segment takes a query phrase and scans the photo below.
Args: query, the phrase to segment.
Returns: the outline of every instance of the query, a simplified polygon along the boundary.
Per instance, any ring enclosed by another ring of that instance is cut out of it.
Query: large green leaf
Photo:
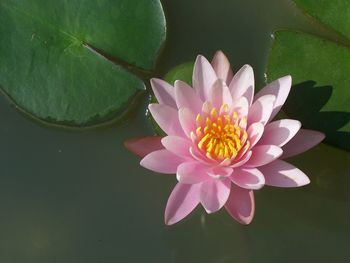
[[[291,117],[301,120],[304,127],[323,131],[327,134],[326,142],[335,145],[344,149],[350,150],[350,85],[350,49],[344,46],[304,33],[288,31],[280,31],[275,33],[275,39],[271,50],[267,68],[268,81],[271,81],[279,77],[290,74],[293,78],[293,86],[292,91],[284,107],[285,112]]]
[[[350,7],[350,0],[293,0],[298,6],[308,14],[314,17],[328,27],[333,29],[335,31],[350,39],[350,25],[349,21]]]
[[[165,39],[165,20],[160,0],[62,0],[58,1],[52,0],[1,0],[0,5],[0,85],[2,89],[20,109],[31,115],[47,122],[76,126],[84,126],[103,122],[121,114],[139,91],[144,89],[143,81],[130,72],[135,72],[139,69],[149,70],[153,68],[157,55]]]

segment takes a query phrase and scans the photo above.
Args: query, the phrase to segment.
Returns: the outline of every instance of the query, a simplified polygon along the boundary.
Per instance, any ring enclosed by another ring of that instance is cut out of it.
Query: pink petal
[[[178,109],[179,108],[188,108],[194,112],[196,114],[201,112],[202,105],[203,103],[202,101],[196,93],[195,90],[184,82],[177,80],[175,83],[175,96]]]
[[[163,138],[162,138],[161,142],[166,149],[175,154],[181,157],[187,158],[185,157],[191,157],[192,159],[190,152],[189,153],[189,148],[192,146],[192,142],[188,139],[176,136],[167,136]]]
[[[179,165],[184,162],[184,159],[174,154],[167,150],[160,150],[152,152],[151,153],[147,155],[141,160],[140,165],[146,168],[147,169],[160,173],[169,174],[175,174]]]
[[[283,147],[283,154],[281,158],[286,158],[294,156],[304,152],[312,148],[318,144],[323,140],[324,140],[325,136],[323,133],[317,131],[304,129],[300,129],[298,133],[285,145]]]
[[[265,95],[271,94],[276,96],[276,100],[274,104],[273,110],[269,119],[269,121],[273,119],[279,111],[285,102],[289,94],[291,88],[292,80],[291,76],[285,76],[269,84],[255,95],[255,100]]]
[[[180,110],[179,108],[178,116],[181,126],[185,134],[190,138],[190,136],[191,132],[196,130],[196,117],[193,113],[192,111],[187,108],[181,108]]]
[[[239,169],[235,169],[233,175],[230,177],[233,183],[234,183],[240,187],[247,189],[252,189],[254,190],[259,189],[263,187],[265,183],[265,179],[264,176],[258,169],[254,168],[237,168]]]
[[[232,104],[232,97],[230,92],[226,84],[223,80],[219,79],[214,83],[214,84],[209,95],[210,96],[209,101],[211,101],[213,106],[217,108],[215,109],[220,109],[220,107],[224,104],[228,104],[226,105],[231,106]]]
[[[251,149],[259,140],[260,140],[264,133],[264,126],[262,123],[258,122],[256,123],[254,123],[249,126],[247,131],[249,139]]]
[[[212,213],[218,211],[226,202],[230,192],[230,188],[231,182],[229,179],[223,179],[217,180],[213,179],[204,182],[201,184],[200,193],[200,201],[202,204],[207,213]]]
[[[233,103],[232,112],[237,112],[238,116],[242,118],[248,116],[249,108],[249,103],[246,97],[242,97]]]
[[[234,168],[242,166],[249,161],[252,155],[252,151],[248,151],[247,153],[243,154],[239,160],[239,161],[236,162],[231,165],[230,167]]]
[[[252,155],[248,162],[243,166],[250,167],[257,167],[265,165],[273,161],[281,156],[283,152],[281,148],[274,145],[257,145],[259,146],[255,146],[252,150]]]
[[[153,78],[150,82],[151,82],[152,89],[155,96],[159,104],[165,104],[172,107],[176,108],[175,95],[174,91],[174,87],[169,84],[166,82],[160,79]]]
[[[178,116],[178,111],[174,108],[171,107],[164,104],[149,104],[149,109],[154,119],[162,130],[168,135],[177,135],[181,136],[185,134],[184,133],[180,124]]]
[[[244,65],[234,76],[229,86],[230,92],[231,90],[232,97],[234,101],[238,100],[239,98],[243,96],[247,98],[249,105],[251,105],[253,100],[254,92],[254,73],[252,67],[248,65]]]
[[[215,72],[211,65],[206,58],[200,55],[198,55],[194,66],[193,79],[193,87],[202,100],[203,101],[205,101],[208,97],[209,99],[209,93],[214,83],[217,79],[216,73]]]
[[[178,183],[174,188],[172,192],[169,197],[166,207],[165,212],[165,224],[170,225],[174,224],[178,222],[188,215],[199,203],[199,194],[200,184],[194,185],[189,185]]]
[[[233,184],[230,195],[225,205],[226,210],[232,217],[240,223],[245,225],[250,224],[253,219],[255,212],[255,205],[254,194],[252,190],[248,190],[238,187]]]
[[[208,170],[208,175],[215,179],[223,178],[228,177],[232,174],[233,170],[232,168],[228,167],[215,166]]]
[[[283,146],[293,138],[300,129],[301,125],[300,121],[288,119],[283,119],[281,120],[275,121],[270,123],[265,126],[265,130],[263,136],[259,142],[260,145],[275,145],[281,147]]]
[[[231,68],[230,63],[228,59],[225,55],[221,50],[220,50],[216,52],[213,59],[211,63],[214,70],[215,71],[218,78],[223,80],[225,83],[229,84],[231,81],[233,77],[233,73]]]
[[[284,161],[280,160],[275,160],[275,161],[259,168],[262,173],[265,175],[266,185],[274,186],[279,187],[297,187],[305,185],[310,183],[309,178],[300,170],[294,166]]]
[[[130,151],[135,154],[141,157],[143,157],[152,152],[157,150],[164,149],[164,148],[161,142],[162,137],[158,136],[150,136],[146,137],[142,137],[130,139],[124,142],[125,147]]]
[[[264,124],[265,125],[268,121],[271,115],[276,97],[273,95],[265,95],[256,100],[251,107],[249,111],[248,119],[248,123],[260,122]]]
[[[193,162],[187,162],[183,163],[178,167],[177,172],[177,179],[180,183],[187,184],[194,184],[202,182],[210,179],[209,175],[207,173],[207,167],[201,163],[200,163],[196,161],[191,161]]]

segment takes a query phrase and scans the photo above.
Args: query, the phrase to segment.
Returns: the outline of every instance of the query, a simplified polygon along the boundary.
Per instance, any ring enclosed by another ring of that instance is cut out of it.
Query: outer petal
[[[294,156],[306,151],[312,148],[321,142],[325,137],[323,133],[316,131],[304,129],[300,129],[298,133],[282,148],[283,150],[283,154],[281,158],[286,158]]]
[[[291,76],[286,76],[272,82],[269,84],[255,95],[255,100],[256,100],[265,95],[271,94],[276,96],[276,100],[274,104],[273,110],[269,119],[269,121],[274,118],[281,108],[285,102],[289,94],[291,88],[292,80]]]
[[[194,112],[195,114],[201,112],[202,105],[203,103],[198,94],[196,94],[195,90],[184,82],[178,80],[176,81],[175,82],[175,93],[176,103],[178,108],[188,108]]]
[[[252,150],[252,155],[248,162],[243,166],[250,167],[257,167],[265,165],[273,161],[281,156],[283,152],[281,148],[274,145],[258,145],[260,146],[255,146]]]
[[[275,145],[281,147],[283,146],[294,137],[296,133],[300,130],[301,124],[300,122],[296,120],[287,119],[284,119],[276,121],[270,123],[265,126],[265,131],[263,135],[263,136],[259,142],[259,144],[268,145]]]
[[[209,95],[209,101],[211,101],[213,106],[217,108],[215,109],[220,109],[220,107],[224,104],[228,104],[226,105],[231,106],[232,104],[232,97],[230,92],[226,84],[223,80],[219,79],[214,83],[214,84]]]
[[[264,134],[264,126],[262,123],[258,122],[256,123],[254,123],[249,126],[247,131],[249,138],[250,146],[251,148],[255,146],[255,144],[257,144],[263,135]]]
[[[202,182],[210,179],[209,175],[207,173],[207,167],[197,161],[193,161],[191,162],[187,162],[183,163],[178,167],[177,172],[177,178],[180,183],[187,184],[194,184]]]
[[[192,142],[189,140],[181,137],[175,136],[167,136],[163,138],[162,138],[161,142],[164,147],[171,152],[181,157],[187,157],[192,158],[192,157],[189,150],[192,145]]]
[[[135,154],[141,157],[143,157],[150,153],[154,151],[159,150],[164,148],[161,142],[162,137],[158,136],[150,136],[146,137],[142,137],[130,139],[124,142],[125,147],[130,151]]]
[[[252,67],[248,65],[244,65],[234,76],[229,86],[232,96],[234,101],[238,100],[239,98],[243,96],[247,98],[249,105],[251,105],[253,100],[254,92],[254,73]]]
[[[218,211],[226,202],[230,193],[230,188],[231,182],[230,180],[226,178],[227,179],[216,180],[214,179],[206,181],[201,184],[200,195],[200,201],[205,209],[207,213],[212,213]]]
[[[235,112],[237,112],[238,116],[242,117],[246,117],[248,116],[249,108],[249,103],[246,97],[242,97],[233,103],[232,111]]]
[[[255,212],[255,205],[254,194],[252,190],[248,190],[238,187],[233,184],[232,186],[230,195],[225,205],[227,212],[236,220],[240,223],[245,225],[250,224],[253,219]]]
[[[153,78],[150,82],[151,82],[152,89],[157,100],[159,104],[165,104],[172,107],[176,108],[175,95],[174,89],[171,85],[164,81],[160,79]]]
[[[268,121],[271,115],[276,97],[273,95],[265,95],[256,100],[251,107],[249,112],[248,119],[248,123],[260,122],[264,124],[265,125]]]
[[[297,187],[305,185],[310,183],[309,178],[300,170],[294,166],[284,161],[280,160],[275,160],[275,161],[259,168],[262,173],[265,175],[266,185],[281,187]]]
[[[212,168],[208,170],[208,175],[215,179],[228,177],[232,174],[233,170],[233,169],[229,167],[225,167],[217,166],[216,167],[212,167]]]
[[[182,128],[184,133],[186,134],[186,136],[190,138],[190,135],[192,131],[195,131],[196,127],[196,117],[192,111],[187,108],[181,108],[178,113],[178,117]]]
[[[199,203],[199,194],[200,184],[194,185],[189,185],[178,183],[175,187],[170,195],[166,206],[165,213],[165,224],[170,225],[174,224],[181,220],[189,214]]]
[[[233,174],[230,178],[232,181],[234,183],[240,187],[247,189],[252,189],[254,190],[259,189],[263,187],[265,183],[265,180],[264,176],[258,169],[254,168],[243,168],[241,169],[235,169]]]
[[[163,131],[168,135],[173,135],[184,136],[184,133],[180,124],[178,116],[178,112],[176,109],[166,105],[162,104],[149,104],[149,109],[154,119]]]
[[[177,156],[169,151],[164,149],[165,150],[160,150],[152,152],[146,156],[141,160],[140,165],[150,170],[161,173],[168,174],[172,174],[176,173],[177,167],[185,160],[182,158]]]
[[[197,93],[203,101],[207,100],[208,97],[209,99],[209,93],[214,83],[217,79],[216,73],[215,72],[211,65],[206,58],[200,55],[198,55],[194,66],[193,79],[193,86]]]
[[[228,59],[225,55],[225,54],[220,50],[216,52],[213,59],[211,63],[213,68],[216,73],[218,78],[223,80],[224,81],[228,84],[230,83],[233,77],[233,73],[231,68],[230,63]]]

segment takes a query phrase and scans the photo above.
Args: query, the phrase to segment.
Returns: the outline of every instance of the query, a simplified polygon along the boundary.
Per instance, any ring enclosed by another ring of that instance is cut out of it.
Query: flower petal
[[[199,203],[199,196],[200,184],[194,185],[189,185],[178,183],[174,188],[172,192],[169,197],[166,207],[165,212],[165,224],[170,225],[174,224],[178,222],[188,215]]]
[[[182,128],[187,137],[191,138],[190,137],[190,135],[192,131],[195,131],[196,127],[196,117],[192,111],[190,109],[186,108],[180,108],[178,114],[178,118],[180,122]]]
[[[252,151],[249,151],[245,153],[241,156],[240,156],[239,160],[231,165],[230,167],[234,168],[242,166],[249,161],[252,155]]]
[[[266,185],[274,186],[279,187],[297,187],[305,185],[310,183],[309,178],[300,170],[294,166],[284,161],[280,160],[275,160],[275,161],[259,168],[262,173],[263,173],[265,177]]]
[[[211,65],[208,61],[204,56],[198,55],[194,66],[193,77],[193,87],[202,100],[203,101],[207,100],[208,97],[209,99],[209,93],[214,83],[217,79],[216,73],[215,72]]]
[[[283,147],[283,154],[281,158],[288,158],[299,154],[308,150],[312,148],[324,140],[325,136],[323,133],[317,131],[304,129],[300,129],[298,133],[285,145]]]
[[[247,131],[249,139],[250,144],[250,148],[254,147],[259,141],[263,135],[264,134],[265,134],[264,130],[264,126],[262,123],[258,122],[256,123],[254,123],[249,126]]]
[[[148,136],[146,137],[133,138],[124,142],[124,146],[130,151],[135,154],[141,157],[143,157],[152,152],[157,150],[164,149],[164,148],[161,142],[162,137],[158,136]]]
[[[240,187],[247,189],[252,189],[254,190],[259,189],[263,187],[265,183],[265,179],[264,176],[258,169],[254,168],[239,168],[234,170],[234,173],[230,176],[231,181]]]
[[[211,64],[218,78],[226,82],[225,83],[229,84],[231,81],[233,77],[233,73],[231,68],[230,63],[228,59],[225,55],[221,50],[220,50],[216,52],[212,61]]]
[[[240,223],[245,225],[250,224],[254,216],[255,212],[255,204],[254,195],[253,191],[241,188],[233,184],[232,186],[230,195],[225,205],[227,212],[236,220]]]
[[[154,119],[163,131],[168,135],[177,135],[181,136],[185,134],[184,133],[180,124],[178,116],[178,110],[167,105],[163,104],[149,104],[149,109]]]
[[[201,184],[200,193],[200,201],[207,213],[212,213],[218,211],[226,202],[230,192],[230,188],[231,182],[230,180],[226,178],[227,179],[216,180],[214,179],[206,181]]]
[[[228,167],[215,166],[208,170],[208,175],[215,179],[223,178],[228,177],[232,174],[233,170],[232,168]]]
[[[281,120],[275,121],[270,123],[265,126],[265,130],[263,136],[259,142],[260,145],[275,145],[281,147],[283,146],[294,137],[299,130],[301,126],[301,124],[299,121],[290,119],[283,119]]]
[[[175,95],[176,103],[178,108],[188,108],[194,112],[196,114],[201,112],[202,105],[203,103],[202,101],[196,93],[194,89],[184,82],[179,80],[175,81]]]
[[[230,91],[232,95],[233,100],[235,101],[242,97],[243,96],[247,98],[249,105],[251,105],[253,100],[254,92],[254,73],[252,67],[248,65],[244,65],[234,76],[229,86]]]
[[[273,119],[279,111],[285,102],[289,94],[291,88],[292,80],[291,76],[286,76],[272,82],[269,84],[256,94],[254,99],[256,100],[265,95],[271,94],[276,96],[276,101],[275,99],[273,110],[270,116],[269,121]]]
[[[160,79],[153,78],[150,82],[151,82],[152,89],[155,96],[159,104],[163,104],[176,108],[175,95],[174,87],[169,84],[166,82]]]
[[[246,97],[242,97],[233,103],[232,112],[237,112],[238,116],[241,118],[246,117],[248,116],[249,108],[249,103]]]
[[[243,166],[248,167],[257,167],[265,165],[273,161],[281,156],[283,152],[281,148],[274,145],[259,145],[252,148],[252,155],[248,162]]]
[[[264,124],[265,125],[268,121],[271,115],[276,97],[273,95],[265,95],[256,100],[250,108],[248,118],[248,123],[250,124],[256,122],[260,122]]]
[[[230,92],[226,84],[223,80],[219,79],[214,83],[214,84],[209,95],[210,96],[209,101],[211,101],[213,106],[217,108],[215,109],[220,109],[220,107],[224,104],[228,104],[226,105],[231,106],[232,104],[232,97]]]
[[[192,146],[192,142],[189,140],[181,137],[175,136],[167,136],[163,138],[162,138],[161,142],[164,147],[171,152],[181,157],[192,157],[189,151],[190,147]]]
[[[180,183],[187,184],[194,184],[202,182],[210,179],[209,175],[207,173],[207,167],[201,163],[197,161],[193,161],[191,162],[185,162],[178,166],[177,171],[177,179]]]
[[[147,155],[141,160],[140,165],[146,168],[147,169],[160,173],[169,174],[175,174],[179,165],[184,162],[184,159],[174,154],[167,150],[163,149],[163,150],[154,151]]]

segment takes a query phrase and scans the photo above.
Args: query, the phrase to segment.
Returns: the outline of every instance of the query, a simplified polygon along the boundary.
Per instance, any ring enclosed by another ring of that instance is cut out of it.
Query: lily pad
[[[185,82],[191,86],[192,86],[192,77],[194,65],[194,62],[186,62],[188,63],[181,64],[177,66],[171,70],[166,74],[164,78],[168,83],[173,84],[176,80],[180,80]]]
[[[293,78],[293,87],[290,95],[284,107],[285,112],[289,117],[301,120],[305,128],[320,130],[326,133],[326,142],[350,151],[350,89],[349,85],[350,81],[350,49],[337,43],[326,40],[306,33],[287,31],[279,31],[275,33],[275,39],[270,54],[267,69],[268,82],[282,76],[290,74]]]
[[[16,0],[1,0],[0,5],[0,35],[2,40],[0,44],[0,88],[23,111],[43,121],[59,125],[84,126],[102,123],[118,116],[124,112],[137,93],[145,88],[143,81],[133,73],[152,69],[158,54],[165,40],[166,29],[164,13],[159,0],[140,1],[136,0],[93,0],[59,1],[35,0],[28,1]]]

